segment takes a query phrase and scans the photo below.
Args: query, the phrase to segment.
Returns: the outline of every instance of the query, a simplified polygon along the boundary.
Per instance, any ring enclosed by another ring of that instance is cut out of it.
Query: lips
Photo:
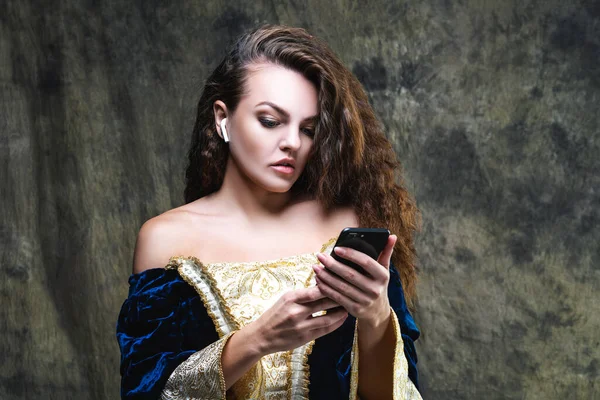
[[[295,168],[295,162],[294,160],[289,158],[285,158],[280,160],[275,163],[271,164],[273,166],[278,166]]]
[[[272,168],[279,173],[289,177],[289,176],[293,176],[295,169],[295,160],[290,158],[284,158],[270,165],[271,169]]]

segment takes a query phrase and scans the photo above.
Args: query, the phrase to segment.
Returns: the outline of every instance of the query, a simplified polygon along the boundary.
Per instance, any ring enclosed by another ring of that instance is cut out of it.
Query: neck
[[[215,195],[219,200],[220,204],[227,208],[229,213],[240,212],[250,222],[254,222],[279,216],[292,203],[292,195],[290,191],[281,193],[270,192],[258,186],[244,175],[240,173],[239,169],[230,158],[227,163],[227,167],[223,183],[221,187]]]

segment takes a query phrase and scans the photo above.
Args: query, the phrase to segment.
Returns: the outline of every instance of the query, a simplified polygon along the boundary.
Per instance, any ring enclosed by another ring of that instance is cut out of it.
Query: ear
[[[213,105],[213,111],[215,120],[216,128],[218,134],[223,140],[223,135],[221,131],[221,121],[225,118],[227,118],[227,107],[224,102],[220,100],[216,100]]]

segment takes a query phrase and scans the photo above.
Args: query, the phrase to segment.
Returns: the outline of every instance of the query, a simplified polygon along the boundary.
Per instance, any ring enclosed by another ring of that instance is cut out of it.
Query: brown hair
[[[315,128],[314,143],[305,170],[292,188],[293,193],[306,193],[319,200],[327,209],[338,206],[352,206],[358,215],[361,227],[386,227],[398,237],[391,260],[399,271],[408,305],[413,305],[416,294],[416,256],[413,240],[413,232],[420,227],[420,214],[413,199],[402,185],[401,165],[375,114],[359,81],[341,62],[327,44],[300,28],[266,25],[241,36],[207,80],[199,102],[186,173],[185,203],[189,203],[218,190],[222,186],[229,149],[217,133],[212,104],[217,100],[223,101],[231,112],[235,111],[244,90],[248,67],[256,63],[269,62],[297,71],[314,84],[318,91],[319,119]]]

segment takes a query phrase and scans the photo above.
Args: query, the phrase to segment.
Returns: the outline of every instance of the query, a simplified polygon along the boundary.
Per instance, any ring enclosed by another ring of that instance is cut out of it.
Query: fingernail
[[[344,255],[346,253],[345,249],[338,247],[337,247],[333,250],[337,253],[336,254],[340,255]]]

